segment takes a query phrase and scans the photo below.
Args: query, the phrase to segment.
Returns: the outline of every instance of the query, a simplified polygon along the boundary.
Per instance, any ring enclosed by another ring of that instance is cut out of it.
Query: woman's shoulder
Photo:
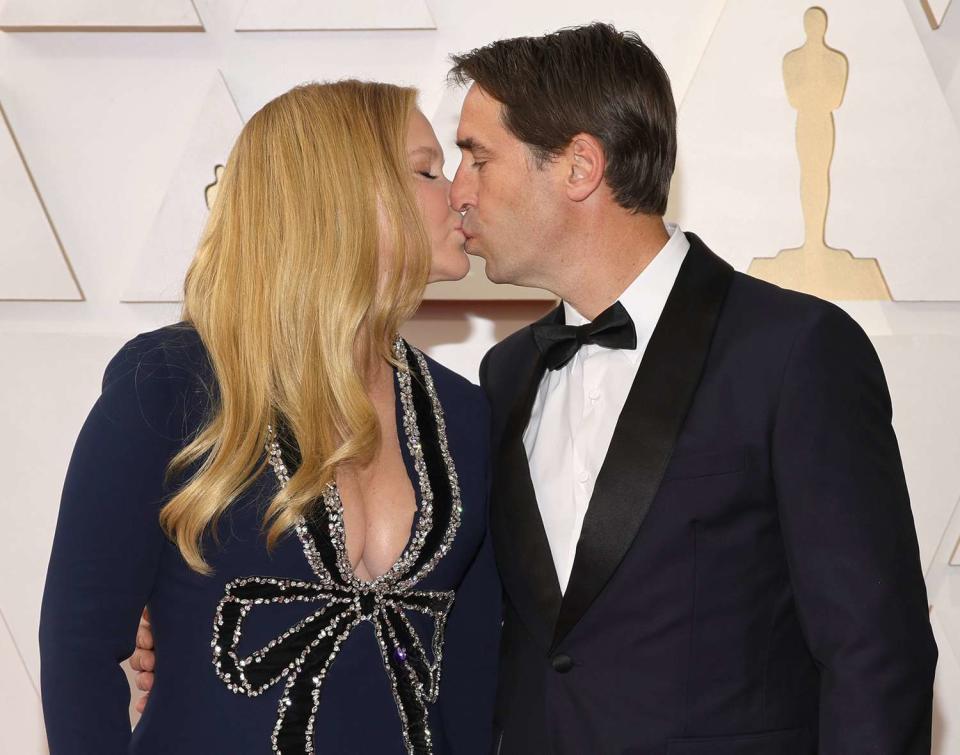
[[[431,375],[439,390],[445,390],[460,397],[471,399],[475,401],[485,401],[484,395],[480,387],[471,382],[467,378],[436,360],[414,344],[410,344],[417,352],[421,354],[426,362]]]
[[[104,372],[100,402],[103,409],[115,420],[126,425],[142,426],[172,440],[186,438],[201,419],[213,396],[213,381],[207,354],[199,335],[189,323],[180,322],[150,331],[141,333],[126,342],[110,360]]]
[[[479,413],[485,422],[489,412],[489,408],[486,396],[480,387],[476,385],[460,374],[442,364],[414,345],[418,352],[423,355],[438,393],[439,399],[449,413],[451,407],[467,410],[475,416]]]
[[[183,320],[150,331],[139,333],[124,343],[111,362],[116,362],[118,366],[134,364],[187,366],[205,354],[201,339],[193,325]]]

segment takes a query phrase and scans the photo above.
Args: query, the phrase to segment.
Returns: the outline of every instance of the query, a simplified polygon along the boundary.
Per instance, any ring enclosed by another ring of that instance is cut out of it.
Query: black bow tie
[[[532,326],[533,336],[547,366],[550,370],[556,370],[568,363],[584,344],[594,344],[612,349],[635,349],[637,345],[635,326],[629,314],[618,300],[591,322],[578,326],[550,323],[540,323]]]

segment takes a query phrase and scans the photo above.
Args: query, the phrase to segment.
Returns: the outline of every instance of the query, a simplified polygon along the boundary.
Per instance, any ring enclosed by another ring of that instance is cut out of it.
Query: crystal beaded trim
[[[307,560],[318,582],[250,576],[229,582],[216,609],[212,644],[215,672],[231,691],[254,698],[286,678],[271,739],[273,753],[314,753],[313,728],[324,680],[345,639],[362,621],[371,621],[399,715],[404,746],[410,755],[429,755],[434,751],[426,706],[438,699],[445,625],[455,597],[453,591],[417,591],[412,588],[432,571],[452,546],[462,514],[458,477],[448,445],[443,411],[424,355],[397,336],[393,351],[401,366],[397,374],[407,447],[414,464],[420,495],[417,521],[412,537],[392,568],[371,582],[356,577],[347,555],[342,501],[334,481],[326,486],[321,506],[307,518],[299,518],[295,528]],[[237,652],[244,618],[257,606],[291,602],[316,603],[319,608],[259,649],[242,658]],[[266,449],[269,463],[282,489],[290,478],[274,428],[268,426]],[[428,616],[434,622],[429,654],[408,615],[409,611]],[[442,464],[442,471],[429,468],[423,443]],[[417,416],[417,395],[426,400],[431,417]],[[431,472],[440,485],[431,485]]]

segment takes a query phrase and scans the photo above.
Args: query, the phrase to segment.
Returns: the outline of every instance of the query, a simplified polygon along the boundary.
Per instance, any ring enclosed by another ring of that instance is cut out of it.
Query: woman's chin
[[[449,281],[451,282],[461,280],[466,277],[470,270],[470,259],[464,252],[460,251],[459,255],[462,259],[451,260],[437,267],[432,270],[429,278],[429,282]]]
[[[465,278],[469,273],[471,269],[471,259],[464,251],[462,258],[462,264],[460,274],[458,280]]]
[[[445,271],[432,274],[431,275],[428,280],[428,284],[438,282],[454,282],[459,281],[465,278],[469,271],[469,266],[467,269],[461,272]]]

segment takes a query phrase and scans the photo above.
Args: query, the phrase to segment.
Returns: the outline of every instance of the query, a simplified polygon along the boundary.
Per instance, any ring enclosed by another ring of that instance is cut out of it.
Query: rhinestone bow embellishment
[[[426,591],[414,589],[451,548],[462,514],[457,474],[448,448],[442,410],[423,354],[397,339],[393,349],[403,368],[397,371],[407,445],[417,474],[421,499],[414,533],[401,556],[388,572],[369,582],[356,578],[346,552],[342,502],[334,482],[327,486],[321,506],[297,522],[296,531],[316,581],[254,576],[229,581],[216,610],[212,643],[213,661],[217,674],[231,691],[255,698],[286,678],[271,739],[273,753],[314,753],[313,729],[325,678],[341,647],[356,626],[367,620],[372,623],[380,656],[398,709],[405,748],[412,755],[430,755],[433,751],[427,708],[438,697],[445,624],[454,601],[454,591]],[[314,611],[257,650],[242,656],[238,652],[244,620],[256,607],[283,603],[318,604]],[[267,458],[282,488],[290,480],[273,427],[267,432]],[[416,614],[433,624],[425,642],[411,619]],[[411,377],[417,382],[416,396]]]

